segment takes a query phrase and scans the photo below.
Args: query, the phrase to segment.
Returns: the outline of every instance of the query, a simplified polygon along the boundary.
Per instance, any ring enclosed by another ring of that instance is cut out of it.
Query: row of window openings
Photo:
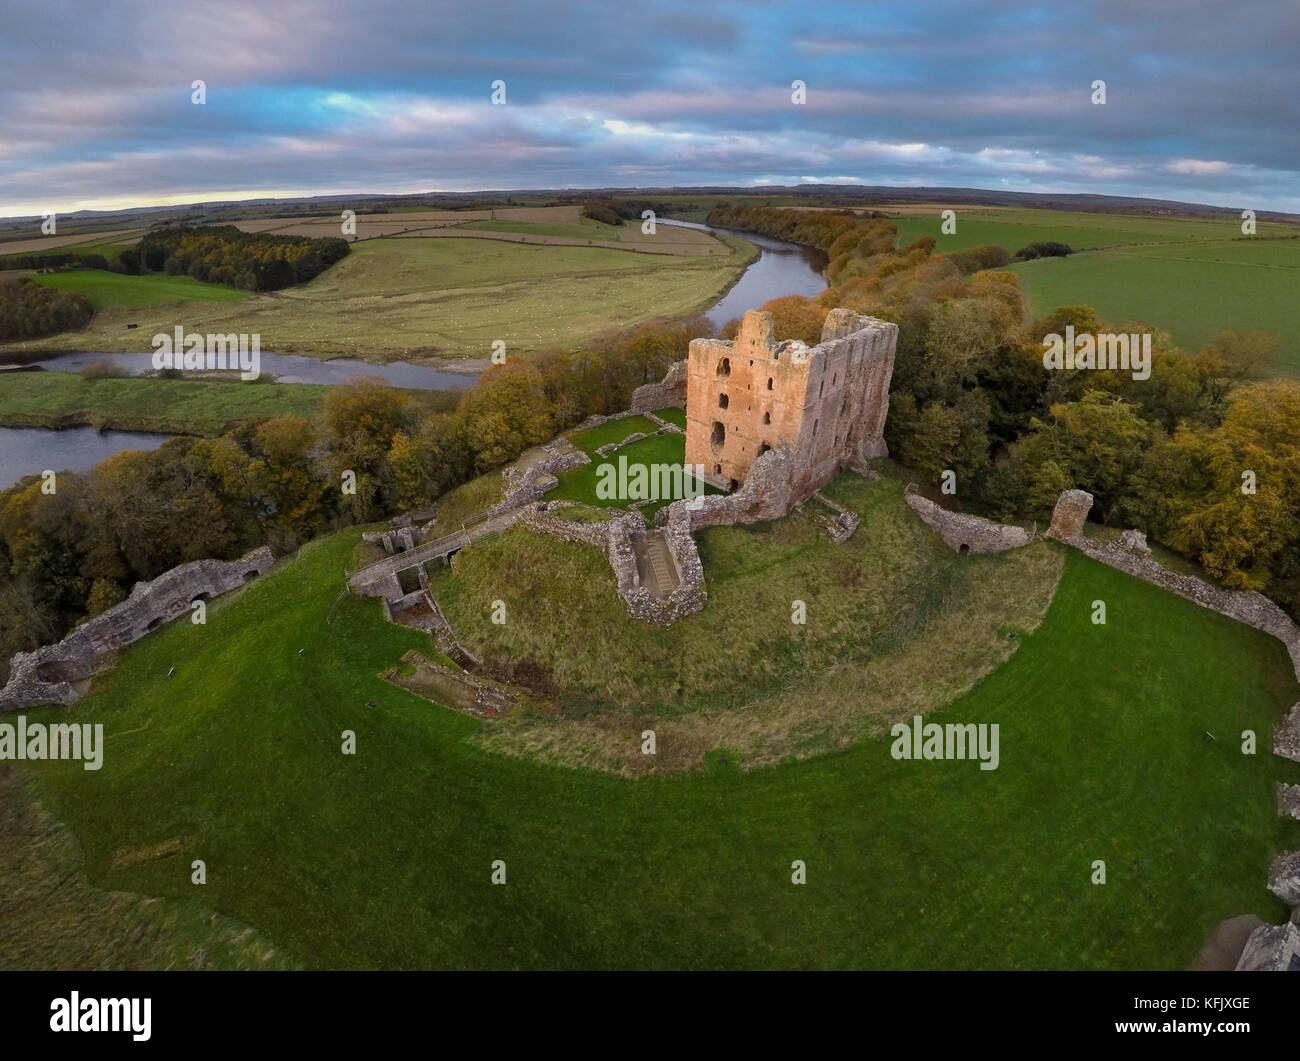
[[[719,362],[716,374],[719,378],[729,376],[731,371],[729,358],[723,357]],[[768,390],[773,390],[773,377],[768,377],[766,386]],[[819,397],[823,396],[825,382],[823,378],[819,388]],[[838,376],[835,372],[832,379],[832,386],[836,386]],[[754,363],[751,359],[750,363],[751,367]]]
[[[715,450],[725,446],[725,427],[721,421],[715,421],[712,428],[711,445]],[[758,452],[760,456],[772,448],[768,443],[764,442],[760,446]],[[815,440],[819,421],[814,420],[811,436]],[[770,423],[770,417],[765,413],[764,423]]]

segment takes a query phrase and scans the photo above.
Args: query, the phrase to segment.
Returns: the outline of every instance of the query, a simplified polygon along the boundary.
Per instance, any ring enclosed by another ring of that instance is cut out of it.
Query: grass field
[[[117,310],[98,314],[86,331],[5,346],[11,350],[100,349],[108,352],[140,349],[139,334],[125,331],[125,323],[138,323],[142,335],[171,330],[178,322],[195,331],[260,333],[263,351],[401,359],[414,356],[488,357],[495,339],[505,341],[509,355],[528,356],[553,345],[573,348],[596,335],[698,311],[711,304],[755,256],[753,245],[729,240],[727,255],[693,257],[640,254],[600,248],[522,245],[493,239],[384,239],[355,243],[349,256],[306,285],[252,298],[235,291],[239,303],[195,302],[176,308]],[[97,273],[149,290],[155,280]],[[196,298],[222,289],[187,281]]]
[[[936,240],[935,253],[942,254],[988,244],[1000,245],[1012,254],[1030,243],[1046,241],[1064,242],[1077,251],[1131,245],[1228,240],[1241,235],[1239,219],[1213,220],[1014,208],[956,207],[956,231],[949,236],[942,233],[941,205],[927,213],[895,213],[891,220],[898,230],[900,247],[928,235]],[[1257,224],[1259,236],[1291,236],[1300,231],[1297,226],[1266,222]]]
[[[1047,618],[990,677],[943,712],[940,719],[1001,725],[1001,766],[986,773],[971,762],[894,762],[887,738],[863,740],[842,754],[743,773],[720,751],[697,776],[630,779],[536,765],[486,752],[471,739],[489,725],[432,705],[380,680],[409,648],[428,647],[428,637],[382,621],[379,604],[338,594],[359,530],[317,542],[261,580],[210,607],[206,627],[177,622],[125,650],[120,666],[75,707],[27,713],[30,719],[105,723],[105,768],[93,774],[70,762],[29,766],[52,809],[80,842],[94,887],[194,901],[257,928],[286,958],[312,967],[567,968],[1184,968],[1219,919],[1249,911],[1277,923],[1286,911],[1263,887],[1269,858],[1300,840],[1297,825],[1276,818],[1271,784],[1297,771],[1268,755],[1240,756],[1234,736],[1247,726],[1265,734],[1297,693],[1284,652],[1276,641],[1070,553]],[[205,858],[209,882],[190,885],[190,861]],[[1093,626],[1090,601],[1108,601],[1109,624]],[[808,885],[790,884],[791,860],[806,860]],[[507,862],[507,886],[488,883],[493,859]],[[1093,859],[1107,861],[1108,884],[1090,885]],[[356,731],[357,755],[340,754],[342,731]]]
[[[1276,369],[1293,376],[1300,373],[1300,301],[1295,296],[1300,283],[1300,240],[1263,241],[1236,240],[1214,243],[1182,243],[1119,249],[1025,263],[1011,267],[1019,275],[1032,312],[1041,316],[1061,305],[1090,304],[1107,323],[1141,322],[1169,331],[1183,348],[1196,351],[1222,329],[1274,332],[1282,339]]]
[[[236,420],[291,415],[313,418],[330,388],[316,385],[206,380],[177,380],[146,378],[116,378],[84,379],[77,374],[57,372],[7,372],[0,383],[0,427],[65,427],[86,424],[101,428],[217,436]]]
[[[221,285],[201,283],[187,276],[146,275],[131,276],[100,270],[78,270],[32,277],[36,282],[47,287],[79,293],[87,297],[96,311],[153,308],[189,302],[238,302],[250,298],[251,292]],[[140,338],[136,336],[134,349],[140,345]]]
[[[568,223],[556,223],[513,221],[475,221],[457,227],[463,230],[501,232],[553,236],[619,242],[622,225],[617,227],[585,218],[581,218]]]

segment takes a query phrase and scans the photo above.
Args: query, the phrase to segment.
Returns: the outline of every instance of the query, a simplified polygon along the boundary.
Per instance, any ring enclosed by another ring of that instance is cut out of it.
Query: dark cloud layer
[[[1090,3],[700,3],[500,2],[411,4],[403,0],[246,0],[29,4],[0,0],[0,214],[275,194],[560,186],[793,183],[826,180],[1142,195],[1300,212],[1300,101],[1293,67],[1300,50],[1300,8],[1270,0],[1094,0]],[[207,105],[189,102],[194,79],[207,82]],[[1106,106],[1089,102],[1095,79],[1106,80]],[[506,82],[507,105],[490,104],[490,85]],[[807,82],[807,105],[792,105],[790,85]]]

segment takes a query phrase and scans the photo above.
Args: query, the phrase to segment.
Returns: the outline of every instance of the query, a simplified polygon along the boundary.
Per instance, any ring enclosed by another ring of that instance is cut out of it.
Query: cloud
[[[40,6],[10,6],[0,48],[0,215],[31,213],[34,203],[69,210],[90,204],[251,197],[273,187],[294,194],[563,186],[801,183],[810,172],[840,183],[992,186],[1137,195],[1282,209],[1300,202],[1300,99],[1294,91],[1294,54],[1300,50],[1300,22],[1270,0],[1204,0],[1192,18],[1174,0],[1086,0],[1078,5],[990,3],[974,9],[933,0],[883,0],[869,9],[837,0],[818,4],[722,2],[704,9],[683,0],[646,0],[629,14],[600,0],[475,3],[329,0],[120,1],[110,7],[49,0]],[[1108,104],[1090,104],[1090,84],[1098,76],[1108,81]],[[207,105],[189,103],[194,78],[207,81]],[[509,103],[490,104],[491,81],[505,80]],[[791,81],[807,82],[807,104],[791,102]]]

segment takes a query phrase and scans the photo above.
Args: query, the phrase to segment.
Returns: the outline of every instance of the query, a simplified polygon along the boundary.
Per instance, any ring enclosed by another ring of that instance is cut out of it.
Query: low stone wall
[[[1300,630],[1281,607],[1258,592],[1221,589],[1193,576],[1176,574],[1142,553],[1132,551],[1119,541],[1103,541],[1081,537],[1068,543],[1090,557],[1149,583],[1168,590],[1198,605],[1260,630],[1279,639],[1286,647],[1300,681]]]
[[[948,510],[917,493],[907,493],[904,499],[909,506],[954,552],[995,553],[1031,544],[1034,536],[1027,530],[1017,526],[998,523],[984,518]]]
[[[269,569],[275,560],[269,548],[261,546],[235,561],[201,560],[175,567],[150,581],[135,584],[128,599],[78,627],[58,643],[27,653],[13,655],[9,682],[0,691],[0,711],[10,711],[46,704],[71,704],[83,696],[82,682],[109,667],[110,653],[137,640],[163,624],[189,611],[195,600],[206,600],[238,588]]]
[[[563,519],[555,514],[556,510],[539,504],[526,511],[518,522],[530,529],[569,542],[594,546],[604,552],[614,574],[617,590],[634,618],[664,626],[702,609],[707,601],[702,563],[690,531],[689,520],[684,509],[660,530],[678,575],[678,585],[666,599],[657,598],[640,580],[634,544],[647,536],[643,520],[637,512],[623,513],[601,523],[579,523]]]
[[[544,444],[543,448],[548,454],[544,459],[520,472],[513,464],[503,471],[503,499],[489,510],[487,516],[491,518],[535,501],[558,484],[557,475],[590,462],[590,458],[566,439],[561,437]]]
[[[555,510],[544,503],[526,510],[521,516],[519,522],[530,529],[545,534],[563,541],[591,545],[604,550],[608,547],[609,528],[612,521],[593,523],[581,523],[564,519],[554,514]]]
[[[1117,541],[1104,541],[1087,537],[1081,532],[1092,498],[1085,491],[1071,490],[1063,493],[1057,503],[1048,534],[1109,566],[1176,594],[1196,604],[1274,636],[1287,648],[1298,680],[1300,680],[1300,629],[1280,606],[1258,592],[1221,589],[1193,576],[1174,573],[1149,557],[1144,537],[1136,532],[1127,532]]]
[[[639,386],[633,393],[630,409],[632,413],[652,412],[658,409],[671,407],[686,408],[687,393],[688,361],[684,359],[671,365],[661,382]]]
[[[1292,921],[1279,926],[1263,925],[1255,929],[1249,937],[1236,966],[1236,971],[1282,972],[1292,969],[1294,963],[1300,962],[1300,928]]]
[[[634,618],[666,627],[684,616],[700,611],[707,602],[702,564],[691,532],[689,518],[685,509],[679,509],[660,529],[678,575],[678,585],[667,598],[658,598],[640,582],[634,543],[647,535],[639,515],[631,514],[617,519],[610,524],[608,557],[618,585],[618,590]]]
[[[1300,763],[1300,703],[1293,705],[1287,717],[1274,733],[1274,754]]]
[[[606,444],[596,449],[595,453],[600,456],[604,457],[624,447],[632,444],[649,436],[643,432],[636,432],[629,435],[620,441]]]

